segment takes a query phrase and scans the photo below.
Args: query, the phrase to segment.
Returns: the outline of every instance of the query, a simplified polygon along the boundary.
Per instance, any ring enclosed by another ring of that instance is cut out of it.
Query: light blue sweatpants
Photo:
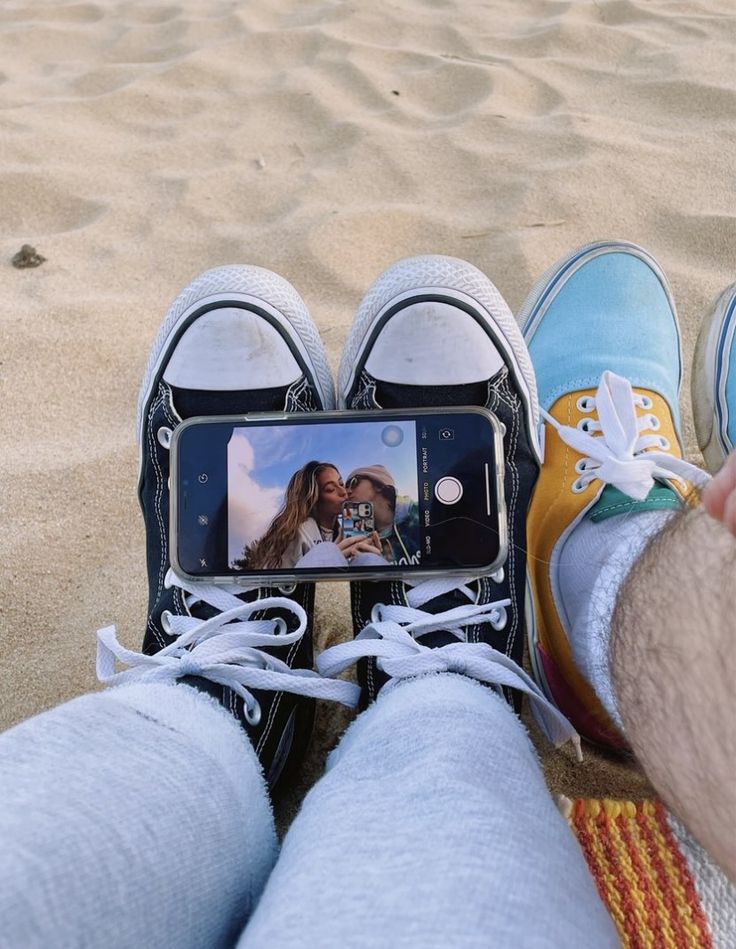
[[[474,682],[449,674],[407,682],[384,695],[350,727],[288,832],[279,856],[269,801],[256,757],[239,726],[211,699],[185,686],[137,684],[82,697],[32,719],[0,736],[0,945],[15,947],[205,947],[235,944],[248,947],[463,946],[534,947],[617,946],[618,940],[576,842],[548,794],[531,745],[518,719],[498,696]]]

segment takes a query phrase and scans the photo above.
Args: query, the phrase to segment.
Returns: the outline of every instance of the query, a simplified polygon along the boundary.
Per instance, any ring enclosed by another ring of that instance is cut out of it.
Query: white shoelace
[[[317,657],[317,668],[323,675],[334,676],[362,658],[375,658],[379,669],[391,678],[384,690],[404,679],[442,672],[454,672],[490,685],[499,691],[503,685],[524,692],[535,706],[538,722],[546,737],[557,747],[571,740],[581,761],[580,739],[570,723],[547,699],[533,680],[509,657],[485,643],[468,642],[466,630],[469,625],[488,624],[501,630],[506,622],[506,607],[510,605],[509,598],[485,604],[476,603],[474,594],[464,581],[441,579],[425,581],[409,588],[406,595],[410,606],[377,604],[372,611],[372,620],[353,641],[333,646]],[[470,603],[436,614],[429,613],[419,608],[436,597],[455,589],[462,591]],[[433,649],[418,642],[426,633],[444,629],[458,640]]]
[[[305,632],[307,619],[301,606],[287,597],[270,597],[245,603],[225,589],[214,585],[189,584],[169,570],[165,581],[168,586],[176,585],[190,595],[189,606],[198,600],[220,611],[210,619],[204,620],[189,616],[168,615],[166,624],[175,641],[155,654],[149,655],[127,649],[118,642],[114,625],[98,630],[97,677],[103,684],[114,685],[136,681],[170,682],[185,676],[198,676],[231,689],[244,700],[246,720],[252,725],[258,725],[261,713],[259,703],[249,690],[281,691],[334,701],[353,707],[357,706],[360,690],[356,684],[340,680],[326,679],[312,670],[291,668],[287,663],[263,651],[264,646],[287,646],[297,642]],[[285,620],[281,616],[271,619],[252,619],[253,615],[270,609],[291,613],[298,621],[298,628],[288,634]],[[116,660],[129,666],[125,671],[115,672]]]
[[[711,478],[701,469],[668,453],[669,441],[655,434],[644,435],[645,430],[655,432],[661,427],[655,414],[637,416],[636,408],[651,409],[653,404],[649,398],[634,392],[628,380],[608,370],[602,374],[595,397],[581,397],[578,407],[585,412],[597,412],[597,418],[582,419],[577,428],[561,424],[545,411],[541,410],[546,421],[555,428],[563,441],[584,457],[575,465],[579,477],[572,486],[572,491],[581,492],[595,479],[612,485],[633,499],[644,501],[657,479],[677,482],[685,488],[687,480],[702,488]]]

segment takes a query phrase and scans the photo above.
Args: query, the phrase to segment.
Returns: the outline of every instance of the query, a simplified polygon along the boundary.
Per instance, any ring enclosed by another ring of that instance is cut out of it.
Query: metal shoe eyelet
[[[665,451],[669,451],[671,448],[671,444],[666,437],[660,437],[660,444],[661,448]]]
[[[650,415],[648,419],[649,425],[649,429],[653,431],[657,431],[660,429],[661,425],[660,421],[657,416]]]
[[[244,707],[244,716],[248,724],[254,727],[260,723],[262,715],[261,707],[257,700],[254,700],[254,705],[252,709],[248,708],[247,703]]]
[[[162,630],[168,635],[172,635],[171,626],[170,621],[173,614],[168,610],[164,610],[161,615],[160,621]]]
[[[497,616],[491,618],[491,624],[496,631],[500,631],[503,630],[507,622],[507,610],[503,607],[499,607],[497,610]]]
[[[578,479],[572,484],[571,488],[572,492],[576,494],[582,493],[586,489],[586,485],[582,484],[582,479]]]
[[[653,405],[653,401],[650,397],[646,396],[641,396],[641,407],[646,410],[652,409]]]
[[[577,423],[577,428],[585,433],[589,433],[589,419],[582,419]]]
[[[173,433],[172,429],[166,426],[161,426],[157,432],[157,438],[159,442],[164,448],[169,449]]]
[[[276,617],[273,622],[274,622],[274,635],[278,636],[280,635],[284,635],[287,633],[288,629],[286,621],[281,617]]]
[[[585,412],[591,412],[593,408],[592,400],[587,396],[581,396],[577,401],[576,406],[578,411]]]
[[[586,472],[587,468],[586,459],[582,458],[576,462],[575,466],[575,470],[578,474],[582,474]]]
[[[296,587],[296,583],[278,585],[278,590],[283,594],[287,596],[291,594],[295,591]]]
[[[381,622],[382,619],[381,615],[381,611],[383,604],[375,604],[371,610],[371,622],[374,623]]]

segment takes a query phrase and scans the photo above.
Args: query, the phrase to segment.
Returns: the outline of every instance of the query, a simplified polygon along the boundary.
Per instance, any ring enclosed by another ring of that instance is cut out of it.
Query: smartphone
[[[344,538],[350,538],[369,535],[373,532],[375,525],[373,514],[373,505],[371,501],[356,502],[345,500],[342,505],[340,520],[341,533]]]
[[[492,412],[476,407],[292,414],[283,413],[189,419],[176,428],[171,446],[171,529],[172,565],[177,573],[194,581],[284,586],[301,580],[419,578],[437,575],[477,576],[499,569],[507,554],[506,511],[503,488],[502,427]],[[378,535],[382,552],[344,557],[339,547],[339,527],[345,529],[347,508],[353,513],[351,531]]]

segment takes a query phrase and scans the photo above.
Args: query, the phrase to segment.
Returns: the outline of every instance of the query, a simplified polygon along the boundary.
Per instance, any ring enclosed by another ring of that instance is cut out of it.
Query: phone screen
[[[505,556],[506,537],[499,422],[483,409],[441,411],[328,413],[273,419],[193,419],[179,426],[172,446],[175,489],[172,511],[175,568],[194,577],[298,577],[302,570],[311,576],[425,573],[453,569],[496,569]]]

